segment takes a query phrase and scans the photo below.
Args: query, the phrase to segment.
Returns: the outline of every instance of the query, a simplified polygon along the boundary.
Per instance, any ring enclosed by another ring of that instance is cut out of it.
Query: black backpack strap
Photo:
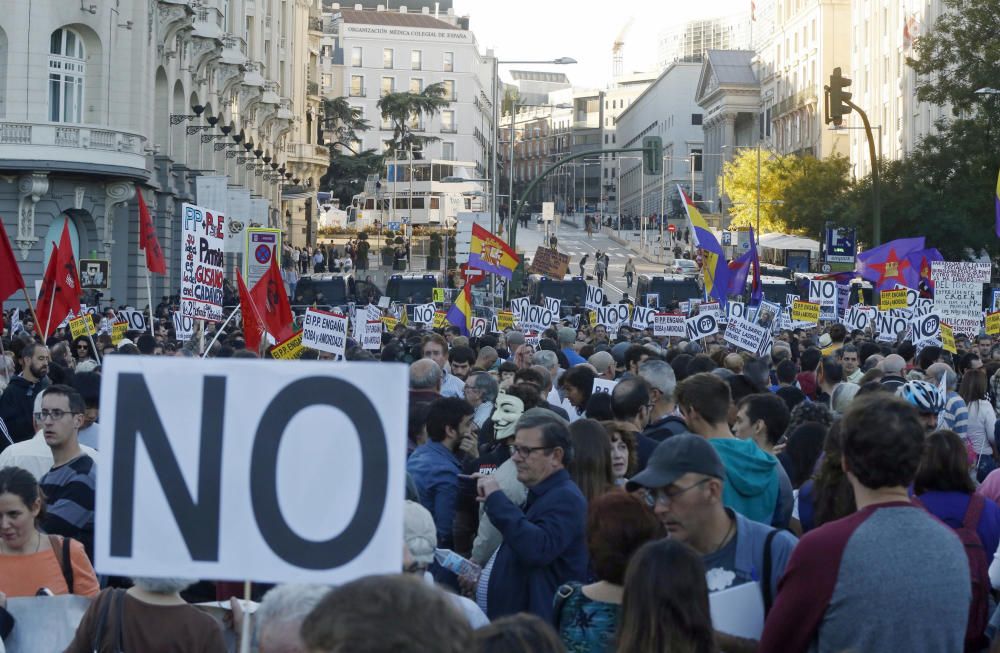
[[[59,565],[70,595],[74,593],[74,576],[72,566],[70,547],[71,545],[71,538],[58,536],[49,534],[50,545]]]
[[[124,624],[124,605],[127,591],[116,587],[114,596],[116,603],[116,618],[117,622],[116,629],[116,640],[114,653],[124,653],[124,648],[123,642],[124,638],[123,632]]]
[[[772,529],[765,538],[764,545],[764,553],[761,579],[764,605],[765,612],[765,616],[768,614],[773,604],[773,598],[771,579],[773,562],[772,557],[772,541],[778,533],[778,529]]]
[[[101,599],[101,604],[98,613],[98,617],[95,626],[91,649],[95,653],[101,651],[102,638],[104,633],[109,611],[116,591],[115,589],[109,589]]]

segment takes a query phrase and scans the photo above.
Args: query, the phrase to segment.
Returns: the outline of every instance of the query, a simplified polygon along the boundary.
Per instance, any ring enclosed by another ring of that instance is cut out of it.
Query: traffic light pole
[[[873,220],[872,224],[873,234],[873,246],[881,245],[880,202],[880,161],[877,155],[873,132],[867,114],[859,107],[849,100],[842,100],[847,105],[861,117],[868,142],[870,159],[872,166],[873,196]]]

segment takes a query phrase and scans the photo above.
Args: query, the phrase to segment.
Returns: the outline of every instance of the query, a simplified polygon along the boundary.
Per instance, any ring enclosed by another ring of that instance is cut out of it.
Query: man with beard
[[[442,548],[452,548],[455,505],[458,492],[458,477],[462,472],[462,459],[466,456],[478,456],[478,442],[475,425],[473,421],[474,409],[466,400],[453,397],[445,397],[435,401],[430,405],[426,421],[428,441],[415,449],[407,461],[407,470],[417,487],[421,504],[430,511],[436,524],[438,545]]]
[[[0,418],[6,424],[12,443],[5,438],[0,438],[0,450],[13,443],[28,440],[34,435],[32,416],[35,395],[50,385],[50,381],[47,376],[50,358],[48,348],[41,344],[33,342],[25,346],[22,351],[20,361],[22,368],[21,374],[12,378],[9,384],[0,397]]]

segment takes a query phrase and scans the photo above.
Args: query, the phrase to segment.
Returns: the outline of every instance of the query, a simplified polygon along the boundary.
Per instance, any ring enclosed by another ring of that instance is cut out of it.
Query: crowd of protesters
[[[250,624],[256,651],[684,652],[923,651],[937,653],[989,650],[1000,619],[995,600],[1000,583],[1000,476],[996,444],[1000,351],[993,337],[957,338],[954,355],[934,346],[876,342],[869,334],[834,325],[776,333],[769,356],[732,350],[718,334],[691,342],[622,327],[612,340],[604,328],[553,326],[533,344],[516,328],[471,339],[454,327],[430,330],[398,324],[373,352],[349,342],[346,359],[408,365],[409,391],[404,563],[399,575],[365,577],[338,587],[254,586],[260,606]],[[113,342],[109,327],[93,338],[70,338],[62,329],[42,343],[28,314],[4,323],[0,406],[0,600],[46,592],[94,597],[69,651],[223,651],[223,630],[243,628],[239,603],[225,626],[188,604],[205,598],[228,600],[243,588],[208,580],[106,578],[93,571],[94,496],[100,439],[100,376],[103,357],[127,355],[199,356],[201,343],[210,343],[208,357],[269,357],[269,348],[249,352],[237,324],[178,342],[165,300],[151,329]],[[732,634],[721,625],[742,619],[714,612],[712,596],[751,584],[758,586],[763,628],[753,636]],[[0,611],[0,635],[18,626],[5,611]],[[329,360],[329,354],[308,350],[301,358]]]

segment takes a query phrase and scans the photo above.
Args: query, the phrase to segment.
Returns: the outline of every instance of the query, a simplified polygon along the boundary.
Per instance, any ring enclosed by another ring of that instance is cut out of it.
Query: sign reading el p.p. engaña
[[[718,324],[714,315],[709,314],[707,315],[698,315],[685,320],[685,327],[688,340],[695,341],[714,334],[718,332]]]
[[[602,306],[597,309],[598,317],[598,323],[607,327],[618,327],[628,322],[629,314],[629,308],[627,304],[610,304],[606,306]]]
[[[413,310],[413,323],[432,324],[434,320],[435,306],[432,302],[415,306]]]
[[[367,320],[364,325],[364,329],[361,341],[362,348],[366,350],[379,350],[382,344],[381,340],[382,330],[383,326],[381,320]]]
[[[759,326],[741,318],[731,319],[730,319],[724,335],[724,340],[736,347],[760,355],[769,349],[772,336],[768,328]]]
[[[593,285],[588,285],[585,304],[587,309],[594,310],[603,305],[605,296],[603,289],[601,287]]]
[[[686,329],[685,324],[686,318],[682,315],[676,314],[658,313],[653,316],[653,328],[655,337],[677,337],[682,338],[686,337]]]
[[[348,318],[344,315],[312,308],[308,308],[304,316],[302,335],[302,344],[307,347],[326,352],[342,357],[345,355],[348,325]]]
[[[401,564],[406,430],[407,368],[400,364],[335,363],[317,367],[314,362],[110,356],[103,367],[101,448],[103,465],[98,466],[95,524],[96,569],[102,574],[337,584],[370,574],[397,573]]]

